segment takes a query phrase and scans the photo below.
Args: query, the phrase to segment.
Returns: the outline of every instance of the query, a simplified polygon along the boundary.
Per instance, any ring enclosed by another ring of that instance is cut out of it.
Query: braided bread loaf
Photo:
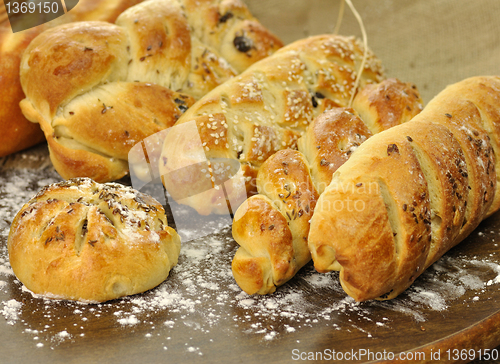
[[[29,120],[40,123],[49,145],[51,159],[57,171],[65,178],[83,176],[90,177],[98,182],[119,179],[128,172],[127,157],[131,147],[150,135],[172,126],[182,113],[204,94],[256,61],[270,54],[283,44],[253,18],[246,7],[238,0],[149,0],[130,8],[118,17],[116,25],[102,22],[86,22],[67,24],[47,30],[32,41],[21,60],[21,81],[26,97],[21,103],[21,109]]]
[[[21,32],[13,33],[10,23],[7,19],[6,8],[0,4],[0,130],[0,156],[4,156],[29,147],[41,142],[45,139],[39,125],[29,122],[23,115],[19,106],[20,101],[25,97],[19,79],[21,56],[31,41],[39,34],[50,27],[76,21],[96,20],[114,22],[120,13],[143,0],[86,0],[80,2],[68,13],[49,22]],[[0,1],[3,5],[3,0]]]
[[[321,272],[340,270],[340,281],[345,291],[357,301],[394,298],[408,287],[429,266],[473,231],[483,219],[499,209],[500,202],[498,178],[500,135],[500,77],[474,77],[450,86],[439,94],[411,121],[383,132],[366,141],[333,176],[331,183],[318,200],[309,233],[309,246],[316,269]]]
[[[318,197],[330,183],[334,171],[342,165],[359,145],[374,134],[388,128],[408,121],[422,109],[422,102],[415,86],[403,83],[394,79],[389,79],[377,84],[368,85],[357,94],[354,100],[354,109],[342,108],[335,108],[322,114],[313,121],[298,142],[299,151],[287,150],[280,151],[269,158],[260,168],[257,178],[257,187],[260,194],[251,197],[242,204],[236,212],[232,227],[233,237],[240,246],[236,253],[232,263],[232,271],[238,285],[248,294],[265,294],[274,292],[277,287],[292,278],[311,258],[308,246],[309,222],[313,214]],[[366,115],[363,119],[356,115]]]
[[[219,86],[205,96],[184,114],[166,136],[159,164],[159,168],[165,187],[178,202],[191,206],[201,214],[228,213],[227,200],[231,201],[232,211],[246,198],[246,194],[256,192],[255,179],[259,168],[266,159],[277,151],[286,148],[296,149],[298,139],[305,131],[310,122],[318,115],[329,108],[346,105],[355,89],[356,72],[359,68],[363,57],[362,45],[355,38],[332,35],[320,35],[297,41],[281,49],[273,55],[258,62],[241,74]],[[367,84],[379,82],[384,78],[380,61],[369,51],[368,58],[360,80],[361,88]],[[221,159],[240,161],[242,167],[237,171],[225,165]]]

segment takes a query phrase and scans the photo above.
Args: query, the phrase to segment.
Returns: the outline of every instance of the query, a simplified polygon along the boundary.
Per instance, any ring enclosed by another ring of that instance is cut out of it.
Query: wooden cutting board
[[[344,294],[338,282],[338,273],[317,274],[311,265],[306,266],[294,279],[270,296],[254,297],[242,293],[232,278],[230,265],[236,246],[226,222],[201,218],[195,223],[199,230],[185,231],[179,263],[165,282],[157,288],[143,294],[98,305],[85,305],[77,303],[49,300],[34,296],[17,281],[9,266],[6,242],[10,223],[21,206],[44,185],[61,180],[50,164],[46,147],[42,145],[30,150],[0,159],[0,363],[114,362],[123,363],[176,363],[185,362],[218,363],[294,362],[300,359],[311,359],[341,362],[363,363],[375,361],[388,362],[402,352],[407,353],[411,363],[436,362],[438,354],[441,362],[469,362],[485,355],[484,349],[491,349],[500,344],[500,213],[483,222],[471,236],[425,272],[408,291],[392,301],[356,303]],[[488,352],[500,359],[500,347]],[[191,240],[196,234],[204,236]]]

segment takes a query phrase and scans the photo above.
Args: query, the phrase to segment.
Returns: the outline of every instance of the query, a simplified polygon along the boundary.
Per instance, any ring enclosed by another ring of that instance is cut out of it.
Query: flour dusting
[[[446,256],[431,267],[403,294],[391,301],[358,303],[344,294],[337,273],[320,274],[316,272],[311,264],[306,265],[297,276],[270,296],[251,296],[241,291],[232,277],[231,262],[237,247],[231,235],[230,227],[222,223],[215,223],[210,227],[219,231],[216,235],[191,234],[200,238],[183,242],[178,265],[172,270],[168,279],[156,288],[145,293],[101,304],[86,304],[49,299],[32,294],[16,279],[9,264],[6,244],[10,225],[17,211],[44,185],[61,181],[55,172],[34,183],[32,172],[20,170],[7,175],[0,187],[0,319],[0,324],[22,325],[24,334],[32,336],[34,348],[54,347],[85,339],[88,326],[105,318],[118,330],[141,330],[143,339],[150,340],[162,335],[161,350],[170,350],[170,332],[181,330],[191,337],[198,333],[208,336],[207,345],[214,339],[209,336],[214,327],[223,327],[245,335],[257,336],[263,343],[275,341],[286,335],[300,335],[301,330],[319,325],[330,327],[333,332],[359,332],[369,338],[377,338],[377,329],[392,328],[394,317],[401,315],[417,322],[425,322],[430,312],[444,312],[454,305],[466,303],[472,305],[481,301],[488,287],[500,284],[500,267],[494,253],[487,259],[474,259],[464,256]],[[204,348],[186,338],[185,353],[203,357]],[[32,317],[39,317],[41,322],[25,322],[22,318],[24,310],[29,310]],[[476,237],[494,242],[495,231],[488,231]],[[56,322],[67,322],[67,327],[62,326]]]
[[[14,325],[18,318],[21,309],[22,303],[17,301],[13,299],[10,300],[2,302],[3,304],[3,308],[0,312],[2,314],[9,325]]]

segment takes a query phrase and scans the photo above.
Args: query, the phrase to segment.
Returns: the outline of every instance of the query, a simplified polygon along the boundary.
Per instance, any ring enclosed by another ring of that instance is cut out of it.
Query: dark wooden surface
[[[482,223],[478,230],[418,279],[414,286],[393,301],[357,304],[345,296],[339,285],[336,273],[320,275],[309,265],[294,279],[270,297],[250,297],[241,293],[234,284],[230,272],[230,263],[236,247],[228,228],[221,227],[217,233],[183,244],[179,263],[165,283],[149,292],[129,298],[98,305],[85,305],[33,297],[8,271],[5,228],[13,216],[7,209],[17,190],[19,201],[25,196],[19,191],[27,189],[26,196],[34,194],[42,183],[59,180],[48,160],[45,145],[0,160],[0,216],[5,230],[0,236],[0,282],[0,325],[0,363],[87,363],[91,362],[148,363],[175,363],[186,362],[219,363],[293,362],[299,353],[338,351],[343,352],[397,353],[411,350],[425,353],[425,360],[413,360],[408,362],[468,362],[474,357],[462,354],[462,360],[448,360],[447,350],[454,350],[495,348],[500,342],[500,283],[494,280],[500,273],[499,241],[500,213]],[[366,356],[353,361],[340,360],[335,362],[369,362]],[[432,361],[430,354],[441,353],[440,361]]]

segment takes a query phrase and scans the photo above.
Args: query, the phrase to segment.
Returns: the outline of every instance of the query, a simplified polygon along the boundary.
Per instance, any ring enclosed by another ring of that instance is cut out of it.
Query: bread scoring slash
[[[331,183],[317,201],[315,212],[311,220],[309,246],[316,269],[321,272],[340,270],[340,281],[345,291],[358,301],[394,298],[410,286],[419,275],[446,252],[464,239],[487,217],[500,208],[499,178],[500,114],[500,76],[471,77],[449,86],[435,97],[422,112],[409,122],[375,135],[359,147],[349,160],[334,173]],[[358,209],[337,208],[339,202],[348,199],[358,204]]]
[[[232,264],[232,271],[238,285],[248,294],[265,294],[274,292],[276,288],[291,279],[311,258],[308,243],[308,237],[310,230],[310,220],[313,215],[319,197],[330,183],[334,172],[355,152],[358,147],[374,134],[391,127],[407,122],[422,110],[423,104],[415,85],[404,83],[395,79],[388,79],[376,84],[367,85],[354,97],[353,108],[334,108],[325,112],[312,121],[306,132],[298,141],[298,151],[286,150],[279,151],[269,158],[258,171],[257,186],[259,194],[251,197],[240,206],[235,215],[233,226],[233,237],[240,246],[235,255]],[[352,209],[358,208],[352,201],[346,201],[346,208]]]
[[[234,76],[258,60],[269,55],[282,46],[281,41],[261,25],[250,13],[246,6],[238,0],[150,0],[131,7],[121,14],[114,24],[103,22],[77,22],[56,27],[43,32],[30,43],[21,61],[20,76],[25,98],[20,104],[23,113],[29,120],[39,123],[48,142],[51,160],[62,178],[88,177],[98,182],[116,180],[128,173],[128,154],[131,148],[146,137],[172,126],[194,102],[215,87]],[[252,46],[241,48],[242,39]]]
[[[79,178],[47,186],[21,208],[13,221],[7,243],[10,263],[17,278],[30,290],[45,297],[90,302],[101,302],[139,293],[154,288],[167,278],[171,269],[177,264],[180,248],[180,238],[174,229],[170,228],[162,205],[150,197],[128,187],[115,183],[99,184],[87,178]]]
[[[227,214],[229,201],[233,213],[247,195],[256,193],[256,176],[261,165],[272,155],[282,149],[297,149],[297,141],[303,134],[312,120],[326,110],[348,104],[351,97],[356,91],[355,82],[365,53],[362,43],[354,37],[325,34],[311,37],[294,42],[282,48],[272,55],[256,63],[241,74],[227,81],[210,92],[202,98],[182,116],[166,136],[159,164],[159,170],[166,188],[177,202],[193,207],[200,214]],[[366,49],[367,60],[359,81],[361,89],[371,83],[378,83],[384,79],[384,72],[380,60]],[[215,160],[223,159],[239,161],[241,168],[226,178],[218,178],[213,165]],[[186,167],[199,164],[198,170]]]
[[[19,32],[13,33],[11,25],[7,19],[6,8],[0,6],[0,43],[2,47],[0,53],[0,130],[0,156],[4,156],[27,148],[46,140],[39,125],[31,122],[25,118],[19,106],[20,101],[25,98],[19,78],[21,58],[23,53],[34,38],[45,30],[66,23],[81,21],[101,21],[114,22],[121,13],[128,8],[141,2],[143,0],[86,0],[80,2],[66,14],[47,23]]]

